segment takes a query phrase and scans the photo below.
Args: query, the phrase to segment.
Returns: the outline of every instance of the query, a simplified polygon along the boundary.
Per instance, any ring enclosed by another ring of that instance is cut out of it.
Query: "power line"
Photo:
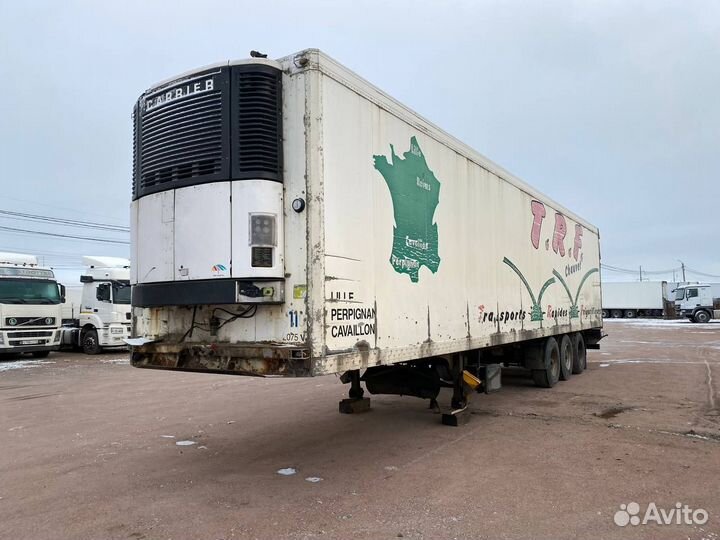
[[[58,210],[66,210],[71,212],[74,214],[81,214],[93,216],[101,217],[105,219],[110,219],[116,221],[121,221],[116,218],[108,218],[107,214],[103,214],[88,212],[85,210],[80,210],[73,208],[64,207],[54,204],[50,204],[39,202],[34,200],[30,200],[6,196],[7,195],[3,195],[3,199],[29,204],[35,206],[41,206]]]
[[[698,271],[690,268],[686,266],[686,270],[690,273],[706,277],[719,278],[720,278],[720,275],[711,274],[703,272]]]
[[[129,232],[129,227],[96,222],[84,221],[40,215],[4,210],[0,210],[0,216],[8,216],[9,219],[13,219],[57,224],[65,226],[77,227],[125,233]]]
[[[82,236],[53,233],[8,227],[4,226],[0,226],[0,230],[6,231],[19,234],[31,234],[61,238],[81,240],[104,243],[130,245],[129,241],[101,238],[88,237]]]
[[[638,275],[638,271],[636,270],[619,267],[603,263],[601,263],[601,268],[607,271],[631,275]],[[683,267],[677,267],[672,269],[662,270],[648,270],[642,269],[642,275],[666,275],[680,271]],[[685,265],[684,267],[687,272],[705,277],[720,278],[720,275],[703,272],[692,269]]]

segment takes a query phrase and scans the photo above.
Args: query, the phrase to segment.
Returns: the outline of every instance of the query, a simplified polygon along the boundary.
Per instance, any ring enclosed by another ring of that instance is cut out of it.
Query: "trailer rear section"
[[[471,394],[498,390],[503,365],[529,368],[536,383],[547,388],[585,369],[587,348],[597,348],[602,334],[598,229],[458,141],[319,51],[309,50],[275,61],[259,59],[210,66],[156,85],[141,96],[135,110],[135,167],[132,212],[133,366],[245,375],[313,376],[339,372],[351,389],[340,410],[355,411],[369,406],[363,390],[428,398],[435,408],[441,387],[453,387],[452,411],[463,410]]]

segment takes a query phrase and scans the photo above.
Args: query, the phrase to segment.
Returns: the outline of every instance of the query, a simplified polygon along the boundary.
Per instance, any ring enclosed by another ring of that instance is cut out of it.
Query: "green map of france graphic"
[[[390,145],[392,163],[383,155],[374,155],[374,167],[384,178],[392,199],[395,225],[393,231],[393,244],[390,262],[396,272],[408,274],[413,283],[419,282],[419,268],[424,266],[434,273],[438,270],[440,259],[438,252],[438,231],[437,224],[433,222],[434,214],[439,201],[440,183],[428,166],[415,136],[410,139],[410,149],[404,153],[402,158],[396,155],[394,147]]]

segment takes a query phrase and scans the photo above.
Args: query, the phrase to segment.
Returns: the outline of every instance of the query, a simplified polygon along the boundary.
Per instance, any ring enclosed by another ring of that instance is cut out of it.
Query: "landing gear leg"
[[[370,410],[370,398],[363,398],[364,392],[360,382],[360,370],[352,370],[343,374],[340,380],[344,383],[350,382],[349,398],[339,401],[339,412],[343,414],[355,414],[368,411]]]
[[[468,403],[470,393],[464,384],[463,373],[466,361],[465,355],[461,354],[456,357],[452,367],[453,381],[453,395],[451,401],[452,411],[442,414],[442,421],[443,425],[456,426],[466,423],[469,419]]]

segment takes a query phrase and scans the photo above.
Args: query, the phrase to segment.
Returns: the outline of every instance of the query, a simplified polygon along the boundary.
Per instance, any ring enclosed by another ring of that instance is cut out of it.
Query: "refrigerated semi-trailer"
[[[602,302],[603,310],[603,317],[621,318],[650,317],[671,317],[674,311],[671,298],[668,294],[668,284],[664,281],[636,281],[634,282],[605,282],[602,289],[603,295]]]
[[[133,319],[132,366],[255,376],[276,375],[295,377],[339,373],[350,386],[350,404],[363,401],[362,380],[371,393],[414,395],[435,401],[441,386],[453,386],[453,408],[463,408],[470,390],[489,391],[498,387],[500,366],[517,365],[529,369],[538,385],[549,387],[586,367],[585,347],[598,348],[602,326],[599,263],[599,234],[597,228],[492,162],[318,50],[311,49],[276,60],[260,58],[219,63],[170,78],[143,93],[135,105],[131,261]]]

